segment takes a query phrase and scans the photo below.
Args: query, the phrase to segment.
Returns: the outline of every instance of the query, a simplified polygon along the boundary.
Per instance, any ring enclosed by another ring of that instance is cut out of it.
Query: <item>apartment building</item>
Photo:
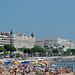
[[[4,46],[6,44],[10,44],[10,38],[6,36],[10,33],[0,33],[0,46]]]
[[[42,40],[37,40],[35,44],[38,46],[42,47],[43,49],[45,45],[48,45],[49,49],[52,45],[52,47],[57,48],[61,48],[62,47],[65,52],[67,49],[75,49],[75,42],[68,40],[59,38],[55,38],[55,39]]]

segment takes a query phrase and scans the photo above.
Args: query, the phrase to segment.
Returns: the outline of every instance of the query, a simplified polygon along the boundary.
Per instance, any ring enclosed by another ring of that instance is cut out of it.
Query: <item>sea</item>
[[[64,67],[69,65],[71,67],[72,65],[75,73],[75,61],[59,61],[61,62],[56,62],[53,64],[57,65],[64,66]],[[70,67],[69,70],[71,69]]]

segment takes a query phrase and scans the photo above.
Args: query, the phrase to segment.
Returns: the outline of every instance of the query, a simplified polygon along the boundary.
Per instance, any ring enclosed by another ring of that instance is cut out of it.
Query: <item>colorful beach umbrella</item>
[[[16,63],[20,63],[24,61],[19,61]]]
[[[11,61],[8,61],[4,63],[9,64],[13,62]]]
[[[39,63],[42,65],[44,63]]]
[[[19,64],[17,62],[13,62],[13,64]]]
[[[39,63],[37,62],[29,62],[32,64]]]
[[[42,71],[43,69],[39,67],[36,68]]]
[[[60,65],[56,65],[55,67],[60,67]]]
[[[52,67],[47,67],[50,69],[55,69]]]
[[[4,64],[4,62],[0,62],[0,64]]]
[[[14,67],[10,66],[8,68],[10,69]]]
[[[53,64],[52,67],[53,67],[57,66]]]
[[[29,61],[23,61],[25,62],[20,62],[24,64],[31,62]]]
[[[40,66],[42,65],[38,65],[36,66]]]
[[[46,62],[43,62],[43,64],[46,64]]]

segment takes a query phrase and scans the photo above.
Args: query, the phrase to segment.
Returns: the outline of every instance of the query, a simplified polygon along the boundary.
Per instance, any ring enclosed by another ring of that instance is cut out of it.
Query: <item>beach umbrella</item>
[[[11,61],[14,62],[18,62],[15,60]]]
[[[55,67],[60,67],[60,65],[56,65]]]
[[[53,64],[54,65],[50,65],[53,67],[57,66]]]
[[[4,62],[0,62],[0,64],[4,64]]]
[[[42,65],[38,65],[36,66],[40,66]]]
[[[13,64],[17,64],[17,62],[13,62]]]
[[[39,63],[42,65],[44,63]]]
[[[36,68],[42,71],[43,69],[39,67]]]
[[[37,62],[29,62],[32,64],[39,63]]]
[[[8,61],[4,63],[9,64],[13,62],[11,61]]]
[[[25,62],[20,62],[24,64],[31,62],[29,61],[23,61]]]
[[[10,69],[14,67],[10,66],[8,68]]]
[[[50,69],[55,69],[52,67],[47,67]]]
[[[24,61],[19,61],[16,63],[20,63]]]
[[[43,64],[46,64],[46,62],[43,62]]]

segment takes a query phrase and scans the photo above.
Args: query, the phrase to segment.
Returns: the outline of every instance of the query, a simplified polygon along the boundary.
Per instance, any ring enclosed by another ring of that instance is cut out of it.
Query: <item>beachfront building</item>
[[[6,36],[10,33],[2,33],[1,31],[0,36],[0,46],[4,46],[6,44],[10,44],[10,38],[9,38]]]
[[[35,37],[33,32],[31,35],[32,36],[28,36],[23,34],[15,34],[13,30],[11,30],[10,34],[8,36],[10,39],[10,44],[17,48],[23,48],[21,47],[30,48],[34,47],[35,43]]]
[[[34,47],[35,43],[35,38],[34,33],[31,33],[31,36],[29,36],[22,34],[16,34],[15,35],[14,30],[10,30],[12,31],[9,33],[0,33],[0,46],[4,46],[6,44],[10,44],[14,46],[16,48],[20,48],[25,47],[26,48],[30,48]]]
[[[68,49],[75,49],[75,42],[68,40],[59,38],[55,38],[55,39],[41,40],[37,40],[35,44],[38,46],[41,46],[43,49],[46,44],[49,48],[51,47],[58,48],[63,48],[64,52],[65,51]]]

